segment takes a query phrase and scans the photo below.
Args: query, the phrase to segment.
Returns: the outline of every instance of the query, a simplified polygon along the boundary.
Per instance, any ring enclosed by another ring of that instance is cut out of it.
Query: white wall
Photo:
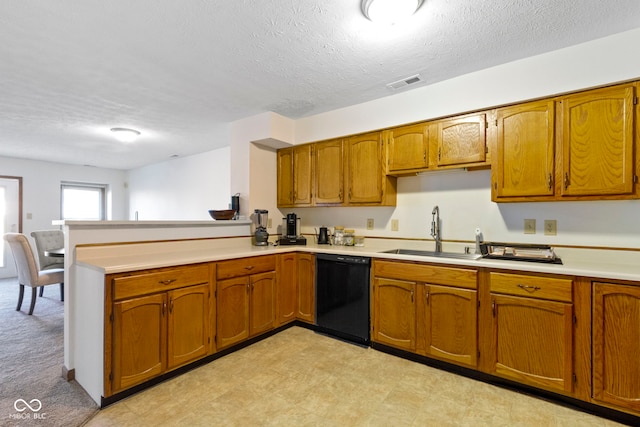
[[[54,228],[51,221],[60,219],[60,186],[62,181],[106,184],[108,188],[107,214],[109,219],[121,220],[126,218],[126,204],[127,194],[125,186],[126,172],[121,170],[72,165],[49,162],[0,157],[0,175],[23,177],[23,233],[29,235],[33,230]],[[27,214],[31,214],[31,219],[27,219]]]
[[[640,201],[613,201],[497,204],[490,200],[490,171],[439,173],[398,179],[397,208],[314,208],[293,210],[302,218],[303,232],[312,232],[315,225],[343,225],[354,228],[359,234],[394,237],[429,238],[431,212],[434,205],[440,205],[443,237],[450,240],[473,240],[475,227],[480,227],[486,240],[499,241],[640,248]],[[370,102],[301,119],[296,122],[296,143],[315,141],[423,120],[591,87],[640,77],[640,55],[629,55],[630,49],[640,44],[640,30],[634,30],[602,39],[499,66]],[[558,236],[543,236],[542,229],[544,219],[557,219]],[[534,235],[523,235],[524,218],[536,218],[538,232]],[[375,218],[375,231],[365,231],[366,218]],[[390,219],[399,219],[399,232],[390,231]]]
[[[207,210],[228,209],[231,201],[230,184],[230,147],[225,147],[201,154],[178,158],[129,171],[128,176],[129,198],[128,219],[134,219],[137,211],[139,220],[198,220],[211,219]]]

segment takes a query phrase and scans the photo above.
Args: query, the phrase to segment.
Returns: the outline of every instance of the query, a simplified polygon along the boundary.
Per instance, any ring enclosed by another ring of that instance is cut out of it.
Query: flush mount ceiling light
[[[114,134],[117,139],[122,142],[132,142],[140,135],[139,131],[133,129],[116,127],[110,129]]]
[[[422,4],[424,0],[362,0],[361,8],[364,15],[373,22],[377,22],[391,24],[397,23],[409,17],[415,13]]]

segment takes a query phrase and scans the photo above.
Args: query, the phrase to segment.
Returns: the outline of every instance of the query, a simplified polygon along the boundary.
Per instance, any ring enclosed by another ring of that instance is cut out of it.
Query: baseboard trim
[[[62,378],[66,380],[67,382],[75,380],[75,369],[70,369],[70,370],[65,366],[63,364],[62,371]]]

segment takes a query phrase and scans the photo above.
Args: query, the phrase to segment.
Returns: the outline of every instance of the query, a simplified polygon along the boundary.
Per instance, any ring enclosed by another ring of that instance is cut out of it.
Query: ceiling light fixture
[[[110,131],[113,132],[116,138],[117,139],[122,142],[132,142],[140,135],[139,131],[133,129],[116,127],[117,128],[111,128]]]
[[[391,24],[397,23],[409,17],[415,13],[422,4],[424,0],[362,0],[361,8],[364,15],[373,22],[377,22]]]

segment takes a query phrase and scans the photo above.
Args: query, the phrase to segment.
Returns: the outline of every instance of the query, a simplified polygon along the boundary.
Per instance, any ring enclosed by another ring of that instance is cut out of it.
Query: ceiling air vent
[[[397,89],[420,82],[422,80],[419,74],[416,74],[391,83],[387,84],[388,89]]]

